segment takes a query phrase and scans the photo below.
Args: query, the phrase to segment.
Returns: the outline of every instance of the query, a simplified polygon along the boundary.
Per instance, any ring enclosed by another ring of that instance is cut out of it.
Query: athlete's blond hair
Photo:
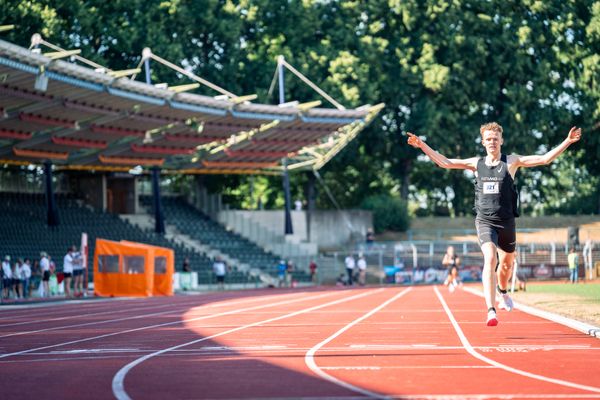
[[[480,133],[483,139],[483,133],[488,130],[494,132],[499,133],[502,138],[503,130],[502,126],[495,122],[491,122],[480,126]]]

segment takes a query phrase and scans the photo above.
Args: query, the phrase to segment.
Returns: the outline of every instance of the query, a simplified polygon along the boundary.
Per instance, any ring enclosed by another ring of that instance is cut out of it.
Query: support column
[[[152,167],[152,181],[153,197],[153,201],[155,221],[155,232],[163,235],[165,231],[164,220],[161,206],[160,195],[160,184],[159,186],[160,178],[160,167]]]
[[[316,208],[316,187],[315,183],[316,181],[315,176],[312,170],[307,172],[307,177],[306,190],[305,194],[307,199],[306,220],[306,230],[307,242],[311,242],[311,221],[312,215]]]
[[[46,196],[47,214],[47,222],[48,226],[59,226],[59,221],[58,212],[55,200],[53,191],[52,172],[52,165],[51,161],[47,161],[44,163]]]
[[[285,206],[285,235],[289,235],[293,234],[293,228],[291,214],[291,201],[290,186],[289,177],[287,169],[287,158],[284,158],[282,162],[284,167],[283,178],[283,183]]]
[[[283,169],[283,183],[285,206],[285,235],[289,235],[293,234],[293,228],[291,216],[291,198],[289,176],[287,166],[287,158],[282,159]],[[278,61],[279,102],[281,104],[285,103],[285,92],[284,71],[284,67],[282,61],[284,60],[283,56],[279,56]]]

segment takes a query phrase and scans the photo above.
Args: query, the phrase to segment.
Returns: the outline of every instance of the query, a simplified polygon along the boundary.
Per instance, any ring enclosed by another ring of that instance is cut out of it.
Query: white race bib
[[[486,194],[497,194],[501,192],[499,190],[500,188],[499,182],[483,182],[483,193]]]

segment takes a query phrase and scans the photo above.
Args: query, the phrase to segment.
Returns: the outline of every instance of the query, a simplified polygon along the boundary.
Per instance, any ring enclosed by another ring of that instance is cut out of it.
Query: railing
[[[319,283],[330,283],[345,272],[344,259],[349,255],[357,259],[360,254],[364,255],[368,266],[368,273],[371,282],[387,282],[398,273],[411,274],[415,271],[425,272],[429,270],[440,271],[430,273],[434,283],[445,280],[446,269],[442,265],[442,260],[448,246],[453,245],[456,253],[461,259],[461,274],[465,280],[480,280],[483,263],[483,256],[477,243],[464,241],[403,241],[401,242],[377,242],[369,246],[362,244],[358,246],[327,254],[322,261],[325,269],[319,271]],[[568,248],[565,243],[527,243],[518,246],[516,260],[525,278],[560,278],[568,276],[567,258]],[[600,268],[600,242],[589,242],[577,248],[580,258],[580,263],[588,279],[596,277]]]
[[[305,256],[307,252],[303,250],[302,244],[286,242],[284,236],[279,234],[244,215],[243,212],[226,211],[219,213],[219,222],[235,232],[277,255],[285,258],[289,258]]]

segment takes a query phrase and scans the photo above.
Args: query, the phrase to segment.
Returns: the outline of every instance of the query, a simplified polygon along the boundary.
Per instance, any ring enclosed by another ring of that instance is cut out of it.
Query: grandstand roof
[[[63,51],[43,54],[0,40],[0,164],[37,164],[49,159],[62,169],[77,169],[127,171],[136,166],[160,166],[166,171],[193,173],[263,173],[281,170],[281,159],[288,157],[288,169],[319,169],[361,131],[382,109],[382,105],[346,110],[314,107],[315,103],[305,105],[292,103],[285,106],[254,104],[234,95],[213,97],[182,92],[176,88],[160,87],[139,82],[109,70],[85,66],[62,59],[73,53]]]

